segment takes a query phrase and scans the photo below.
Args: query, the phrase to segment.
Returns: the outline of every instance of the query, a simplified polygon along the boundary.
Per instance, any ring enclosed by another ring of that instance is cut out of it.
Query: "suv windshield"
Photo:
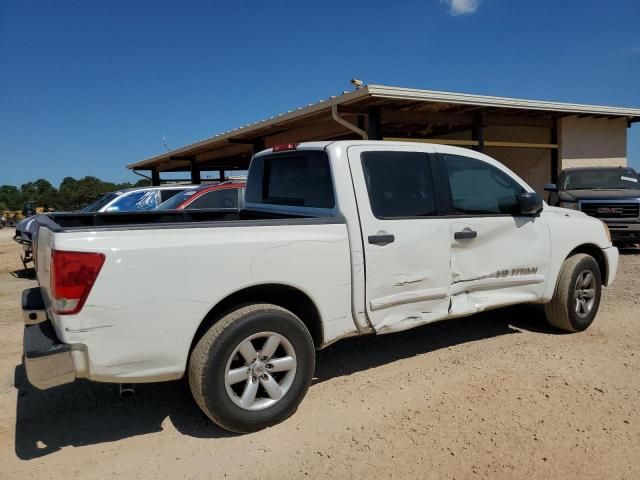
[[[638,174],[632,169],[597,169],[589,170],[567,172],[561,187],[562,190],[601,189],[636,189],[639,187],[638,182]]]
[[[107,211],[144,211],[156,208],[158,204],[157,199],[157,190],[146,190],[126,194],[117,199],[111,206],[107,208]]]

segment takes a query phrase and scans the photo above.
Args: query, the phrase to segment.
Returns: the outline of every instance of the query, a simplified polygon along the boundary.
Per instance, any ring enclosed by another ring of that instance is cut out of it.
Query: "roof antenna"
[[[170,151],[169,147],[168,147],[166,139],[166,135],[162,135],[163,140],[163,144],[165,148],[167,151],[168,152]]]
[[[350,82],[355,88],[357,90],[363,87],[364,83],[363,81],[355,78],[354,78],[350,80]]]

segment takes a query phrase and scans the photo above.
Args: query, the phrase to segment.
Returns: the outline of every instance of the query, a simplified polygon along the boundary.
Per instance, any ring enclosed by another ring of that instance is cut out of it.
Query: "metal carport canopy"
[[[479,140],[468,144],[483,146],[482,127],[491,125],[546,126],[555,130],[557,118],[572,115],[601,118],[626,118],[629,124],[640,120],[640,109],[531,100],[375,85],[366,85],[358,89],[225,132],[195,143],[128,165],[128,169],[152,171],[157,181],[159,172],[191,171],[193,180],[200,181],[200,171],[246,169],[253,153],[276,144],[303,141],[357,138],[381,139],[385,137],[404,138],[429,138],[415,133],[428,124],[433,125],[436,132],[440,129],[445,133],[454,127],[472,129]],[[540,148],[552,148],[558,146],[551,142],[540,144]]]

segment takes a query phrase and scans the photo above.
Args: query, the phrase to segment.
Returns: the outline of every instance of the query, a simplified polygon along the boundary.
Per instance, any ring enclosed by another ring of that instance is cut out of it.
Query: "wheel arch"
[[[601,248],[594,244],[587,243],[578,246],[571,251],[567,256],[565,260],[577,254],[583,253],[589,255],[595,259],[599,267],[601,275],[603,285],[607,285],[608,272],[608,268],[606,258]]]
[[[207,330],[218,321],[227,313],[242,305],[254,303],[270,303],[289,310],[301,319],[310,332],[315,348],[321,348],[324,344],[324,337],[321,317],[318,308],[308,294],[293,286],[283,284],[271,283],[251,286],[239,290],[229,295],[217,303],[205,316],[196,330],[189,349],[189,356],[197,343]]]

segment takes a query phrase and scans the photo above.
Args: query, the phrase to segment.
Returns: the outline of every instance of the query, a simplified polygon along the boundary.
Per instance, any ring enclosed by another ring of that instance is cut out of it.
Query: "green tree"
[[[36,198],[34,199],[37,203],[37,205],[42,207],[49,208],[55,208],[59,202],[58,197],[58,190],[48,181],[44,179],[39,179],[34,182],[36,190]]]
[[[22,184],[20,188],[21,199],[24,203],[24,201],[36,201],[38,194],[38,190],[35,182],[27,182],[29,183]]]
[[[72,177],[65,177],[61,183],[59,188],[58,203],[56,210],[72,210],[77,209],[78,201],[76,197],[77,180]]]
[[[151,186],[151,180],[142,178],[133,184],[133,187],[138,188],[143,187],[147,187]]]
[[[0,203],[4,204],[6,209],[13,210],[21,209],[22,198],[20,190],[16,187],[11,185],[2,185],[0,188]]]
[[[25,202],[35,202],[38,207],[60,211],[71,211],[80,209],[99,198],[106,193],[129,188],[149,186],[150,182],[146,179],[140,179],[134,184],[127,182],[120,183],[106,182],[92,176],[87,176],[78,180],[72,177],[65,177],[60,184],[59,188],[55,188],[48,180],[40,178],[34,181],[25,183],[18,188],[11,185],[0,185],[0,205],[3,210],[22,210]]]
[[[87,205],[106,193],[115,190],[115,184],[111,183],[107,183],[102,181],[96,177],[90,176],[86,176],[76,182],[75,195],[76,204],[74,209],[78,209]]]

